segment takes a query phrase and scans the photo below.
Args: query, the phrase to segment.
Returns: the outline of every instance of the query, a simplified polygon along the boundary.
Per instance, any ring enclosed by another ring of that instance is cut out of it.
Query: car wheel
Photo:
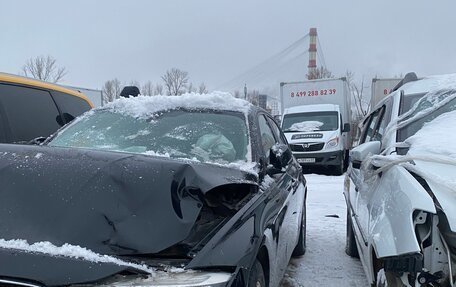
[[[405,287],[400,278],[393,273],[391,272],[385,272],[382,268],[377,274],[376,286],[379,287]]]
[[[301,224],[299,233],[299,237],[298,242],[292,254],[293,257],[296,257],[304,255],[306,251],[306,208],[304,204]]]
[[[262,265],[258,259],[257,259],[254,264],[251,270],[247,287],[266,287],[266,283],[264,271]]]
[[[346,245],[345,250],[346,254],[352,257],[359,258],[359,255],[355,239],[355,237],[353,229],[353,225],[349,211],[347,210],[346,231]]]

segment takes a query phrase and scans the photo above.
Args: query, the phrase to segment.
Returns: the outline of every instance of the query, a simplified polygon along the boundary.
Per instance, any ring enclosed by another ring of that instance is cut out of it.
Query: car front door
[[[357,225],[360,232],[361,237],[364,242],[363,246],[367,246],[368,240],[370,236],[370,212],[372,205],[371,200],[376,191],[379,187],[379,177],[373,173],[373,167],[365,164],[364,162],[361,167],[353,165],[349,175],[355,188],[350,190],[350,204],[353,209],[352,211],[355,219],[353,223]],[[386,107],[382,106],[371,114],[364,123],[362,135],[360,139],[360,145],[372,141],[381,141],[385,127],[386,120],[385,113]],[[364,256],[370,256],[366,252]],[[360,251],[364,254],[363,250]]]
[[[292,241],[296,244],[297,233],[295,221],[298,214],[292,214],[297,209],[293,207],[293,197],[296,193],[296,181],[290,174],[288,167],[275,175],[265,175],[263,180],[262,187],[268,195],[267,209],[272,213],[269,216],[271,222],[270,226],[275,247],[276,253],[272,255],[270,270],[270,281],[271,286],[277,286],[285,271],[294,246],[291,246],[290,241]],[[270,165],[269,160],[272,146],[282,140],[276,136],[266,115],[259,114],[258,119],[258,123],[261,141],[262,153],[265,159],[264,166]]]

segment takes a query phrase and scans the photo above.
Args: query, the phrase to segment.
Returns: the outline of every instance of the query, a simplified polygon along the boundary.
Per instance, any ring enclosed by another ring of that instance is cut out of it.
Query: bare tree
[[[204,82],[203,82],[199,85],[198,89],[198,93],[201,94],[207,94],[208,92],[208,91]]]
[[[334,77],[330,71],[326,68],[322,66],[320,68],[316,68],[315,70],[308,71],[310,72],[305,76],[310,80],[319,79],[334,78]]]
[[[140,88],[141,86],[139,82],[140,81],[134,80],[132,80],[129,85],[132,86],[134,86]]]
[[[30,77],[44,81],[56,83],[62,80],[67,73],[66,68],[57,66],[57,60],[49,55],[47,56],[38,56],[34,58],[30,58],[22,68],[22,71],[25,76]]]
[[[155,87],[154,91],[154,95],[163,95],[163,86],[161,84],[157,84]]]
[[[147,81],[141,88],[141,94],[144,95],[149,96],[153,96],[154,94],[154,87],[151,81]]]
[[[345,75],[348,84],[352,95],[353,100],[356,110],[356,114],[354,119],[355,123],[359,122],[363,118],[366,116],[370,108],[370,102],[366,95],[365,90],[368,87],[364,83],[364,76],[363,76],[360,84],[356,84],[354,78],[354,73],[348,70]]]
[[[175,68],[171,68],[173,69],[167,71],[162,77],[168,95],[180,95],[184,93],[187,86],[188,80],[189,82],[188,72]]]
[[[117,79],[112,79],[114,80],[109,80],[105,82],[102,89],[103,97],[103,102],[105,103],[110,102],[118,98],[120,94],[121,90],[121,84],[119,80]]]
[[[190,93],[196,93],[197,91],[197,90],[193,85],[193,83],[190,83],[187,87],[187,92]]]

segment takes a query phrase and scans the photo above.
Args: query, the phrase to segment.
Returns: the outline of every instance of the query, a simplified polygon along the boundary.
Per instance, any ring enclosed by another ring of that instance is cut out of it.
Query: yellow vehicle
[[[20,76],[3,73],[0,73],[0,143],[27,143],[46,138],[79,115],[91,109],[93,105],[84,94],[53,84]]]

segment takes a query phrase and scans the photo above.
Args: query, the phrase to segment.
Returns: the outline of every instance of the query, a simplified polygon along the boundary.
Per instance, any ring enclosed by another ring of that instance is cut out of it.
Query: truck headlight
[[[327,147],[336,147],[338,145],[339,141],[339,137],[336,137],[332,139],[327,142]]]
[[[186,270],[181,272],[162,272],[160,271],[151,276],[146,277],[130,276],[124,276],[118,275],[111,278],[101,284],[95,286],[104,287],[125,287],[129,286],[142,287],[161,287],[166,286],[171,287],[225,287],[230,280],[232,275],[231,273],[221,272],[211,272]],[[77,285],[81,287],[85,285]]]

